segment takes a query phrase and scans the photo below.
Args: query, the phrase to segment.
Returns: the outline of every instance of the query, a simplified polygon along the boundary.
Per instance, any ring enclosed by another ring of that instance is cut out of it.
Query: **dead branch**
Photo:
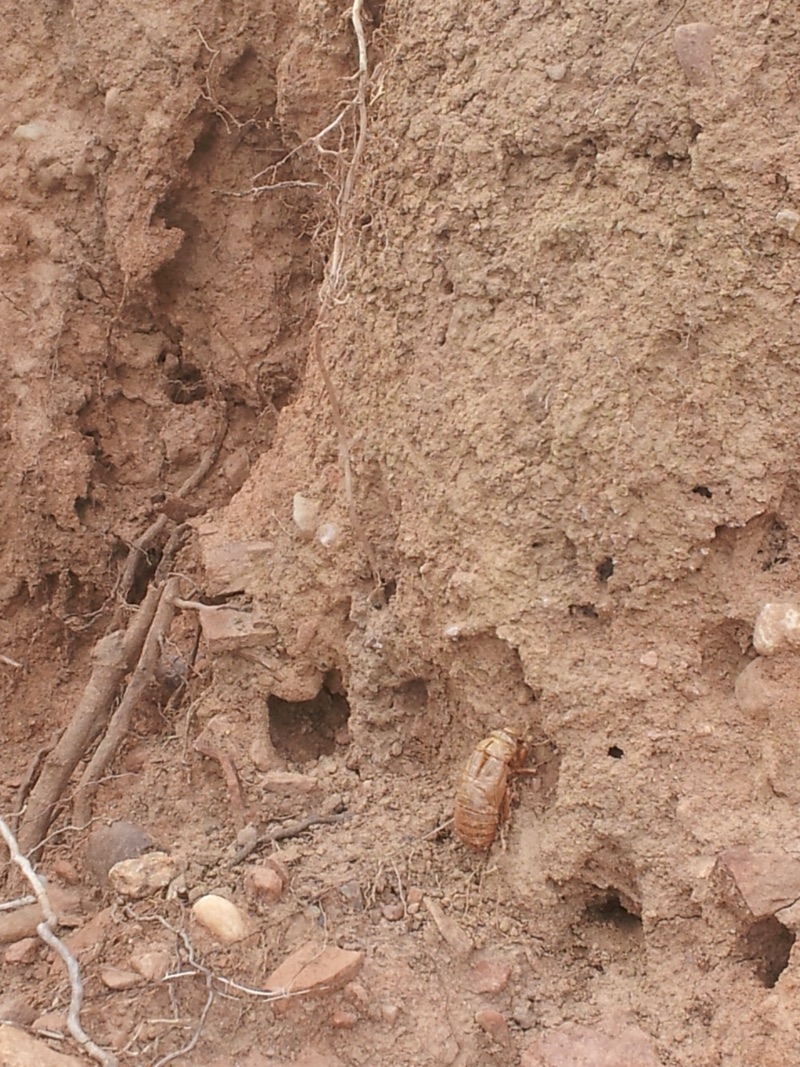
[[[79,1021],[83,998],[83,986],[78,963],[65,944],[54,932],[57,920],[43,883],[28,860],[20,850],[19,844],[4,820],[0,817],[0,832],[9,850],[11,861],[18,867],[31,886],[41,909],[43,920],[37,927],[38,936],[63,959],[67,969],[71,988],[70,1006],[67,1017],[67,1026],[74,1039],[86,1050],[87,1054],[105,1067],[117,1067],[118,1061],[115,1057],[98,1046],[85,1031]]]
[[[14,668],[19,669],[23,669],[23,664],[3,654],[0,654],[0,664]]]
[[[31,791],[26,810],[20,822],[19,836],[20,848],[31,857],[37,852],[54,816],[56,806],[72,774],[93,740],[102,731],[121,683],[138,660],[159,603],[161,590],[151,588],[136,613],[127,631],[116,630],[100,639],[92,651],[93,666],[91,675],[71,721],[42,765],[38,780]]]
[[[316,825],[333,824],[343,822],[353,817],[351,811],[329,815],[311,815],[259,836],[256,840],[241,847],[227,865],[231,867],[236,866],[255,851],[264,845],[297,836]]]
[[[164,585],[153,587],[158,597],[158,603],[137,664],[123,697],[110,719],[105,735],[85,769],[77,788],[74,805],[74,820],[78,826],[88,825],[91,815],[91,801],[100,779],[110,765],[120,744],[129,730],[132,715],[148,684],[152,681],[160,652],[162,638],[168,633],[175,611],[174,600],[178,593],[180,578],[174,577],[168,579]]]

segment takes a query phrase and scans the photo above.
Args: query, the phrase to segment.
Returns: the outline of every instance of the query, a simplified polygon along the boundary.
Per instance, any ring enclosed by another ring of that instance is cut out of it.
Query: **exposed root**
[[[352,817],[352,813],[348,812],[329,815],[311,815],[261,835],[254,841],[242,846],[230,861],[228,867],[236,866],[258,849],[267,844],[297,836],[316,825],[333,824],[345,821]]]
[[[175,611],[174,599],[177,594],[180,579],[172,577],[161,587],[157,586],[152,590],[159,600],[137,664],[123,696],[110,719],[104,736],[84,771],[78,786],[74,803],[74,820],[78,826],[87,826],[91,818],[91,801],[98,784],[113,760],[119,746],[129,730],[132,715],[146,688],[153,679],[161,650],[162,640],[169,631]]]

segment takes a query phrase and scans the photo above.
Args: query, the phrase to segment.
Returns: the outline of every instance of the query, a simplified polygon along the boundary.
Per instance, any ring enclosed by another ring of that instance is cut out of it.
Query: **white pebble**
[[[320,526],[317,532],[317,536],[321,544],[326,547],[333,547],[339,539],[340,535],[339,527],[334,522],[327,522]]]
[[[794,602],[775,602],[765,604],[756,620],[753,637],[753,645],[758,653],[769,656],[785,645],[800,646],[800,609]]]
[[[790,209],[782,209],[777,212],[775,216],[775,221],[787,234],[791,239],[797,239],[800,235],[798,232],[800,228],[800,213]]]
[[[219,941],[226,943],[233,943],[244,939],[249,933],[247,921],[238,907],[230,901],[216,894],[208,894],[198,899],[193,906],[193,913],[198,922],[202,925]]]
[[[317,526],[319,515],[318,503],[298,492],[293,495],[293,521],[302,534],[308,538],[312,537]]]

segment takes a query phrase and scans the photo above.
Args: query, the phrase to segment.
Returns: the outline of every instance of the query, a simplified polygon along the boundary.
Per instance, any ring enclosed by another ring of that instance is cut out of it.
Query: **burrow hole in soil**
[[[773,916],[769,916],[752,924],[743,935],[741,956],[752,965],[758,978],[766,988],[773,988],[788,964],[791,950],[796,936]]]
[[[282,758],[295,763],[307,763],[334,752],[338,737],[345,730],[350,713],[349,703],[343,693],[324,685],[312,700],[296,702],[285,701],[276,696],[267,697],[270,738],[276,751]]]
[[[585,918],[589,923],[612,927],[624,936],[636,938],[642,935],[642,921],[640,916],[632,909],[633,905],[627,907],[622,902],[620,895],[612,891],[588,903],[585,908]]]

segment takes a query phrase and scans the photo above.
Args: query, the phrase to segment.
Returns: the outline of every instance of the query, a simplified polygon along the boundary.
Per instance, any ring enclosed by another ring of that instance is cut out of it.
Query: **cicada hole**
[[[330,672],[317,696],[308,701],[290,702],[272,695],[267,700],[270,738],[276,751],[283,759],[296,763],[307,763],[334,752],[338,745],[346,740],[350,708],[346,697],[341,689],[341,679],[337,672]]]
[[[739,950],[740,958],[754,968],[757,978],[767,988],[773,988],[788,964],[791,950],[796,938],[794,934],[773,915],[753,922],[742,935]]]

